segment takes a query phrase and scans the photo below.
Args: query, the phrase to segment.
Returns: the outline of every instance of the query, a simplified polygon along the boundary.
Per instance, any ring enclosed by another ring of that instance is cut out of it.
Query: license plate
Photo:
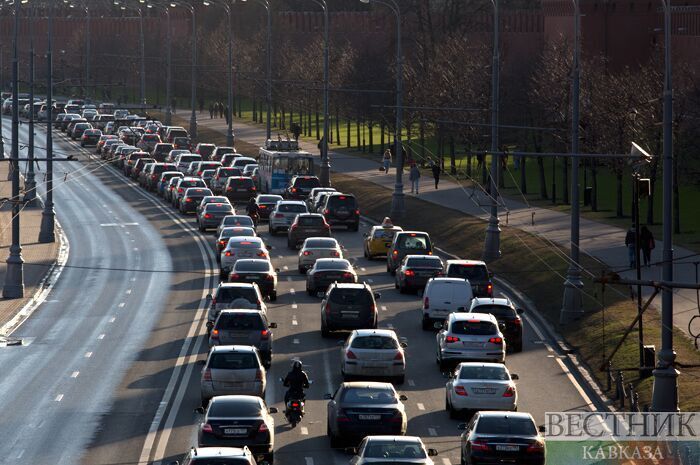
[[[358,313],[356,312],[349,313],[347,312],[341,312],[341,317],[344,318],[356,318],[358,317]]]
[[[376,421],[381,419],[381,415],[365,415],[359,414],[361,415],[358,415],[359,420],[365,420],[372,421]]]
[[[512,452],[516,452],[519,451],[519,446],[515,445],[496,445],[495,449],[498,451]]]
[[[244,279],[249,280],[254,280],[257,278],[254,276],[248,276]]]
[[[367,362],[366,365],[367,368],[382,368],[384,367],[384,363],[380,362]]]
[[[244,192],[248,190],[245,188],[237,188],[237,192]]]
[[[476,394],[493,394],[495,393],[495,389],[493,388],[472,388],[472,391]]]
[[[465,347],[472,348],[480,348],[484,345],[482,343],[478,342],[463,342],[463,346]]]
[[[224,434],[229,435],[244,435],[248,432],[246,428],[225,428],[224,430]]]

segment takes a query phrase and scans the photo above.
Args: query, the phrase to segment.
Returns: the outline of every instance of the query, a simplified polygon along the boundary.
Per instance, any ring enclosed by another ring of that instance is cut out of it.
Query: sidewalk
[[[570,243],[570,215],[543,208],[529,206],[520,200],[505,198],[505,207],[500,208],[501,227],[514,227],[538,236],[560,247],[568,248]],[[629,266],[627,249],[624,245],[626,231],[617,227],[582,218],[580,222],[580,250],[615,270],[628,270]],[[424,173],[420,182],[420,198],[488,221],[490,200],[483,192],[464,187],[447,179],[441,180],[439,190],[435,190],[433,179]],[[338,152],[330,151],[331,170],[349,175],[393,190],[395,178],[393,168],[387,176],[379,170],[381,155],[377,154],[375,161]],[[690,336],[688,326],[691,317],[700,313],[695,290],[677,288],[674,292],[674,325]],[[691,250],[676,246],[674,250],[674,257],[688,257],[676,261],[674,268],[674,280],[682,282],[696,282],[696,268],[693,262],[700,261],[700,255]],[[261,146],[266,138],[264,125],[247,124],[234,121],[234,133],[238,139]],[[201,119],[199,125],[225,133],[227,125],[223,119]],[[642,268],[642,279],[661,280],[661,265],[657,264],[647,268]],[[664,242],[658,238],[652,256],[652,263],[660,262]],[[318,154],[317,141],[301,141],[300,146],[309,153]],[[635,279],[637,273],[633,270],[620,273],[623,278]],[[404,178],[404,193],[411,195],[407,172]],[[661,309],[661,297],[659,294],[651,305],[657,309]],[[692,329],[700,334],[700,321],[696,320]],[[643,287],[643,295],[650,296],[651,290]],[[273,130],[273,138],[277,135]]]
[[[59,249],[58,239],[55,243],[43,244],[38,242],[42,213],[41,203],[37,201],[36,206],[24,208],[20,215],[22,256],[24,260],[24,298],[12,299],[0,299],[0,329],[13,318],[36,293],[43,278],[56,260]],[[5,283],[6,263],[12,238],[12,230],[11,226],[12,214],[11,204],[0,200],[0,287]],[[11,190],[12,182],[7,180],[8,175],[9,163],[3,161],[0,165],[0,198],[10,198],[12,194]],[[38,177],[37,183],[42,180]]]

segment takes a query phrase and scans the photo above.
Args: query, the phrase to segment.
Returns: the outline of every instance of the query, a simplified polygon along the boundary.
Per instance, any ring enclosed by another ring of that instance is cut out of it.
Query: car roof
[[[288,205],[299,205],[306,206],[305,202],[301,201],[293,200],[283,200],[278,203],[278,205],[283,205],[281,204]]]
[[[418,259],[433,260],[437,261],[438,260],[442,261],[442,260],[439,256],[433,255],[432,255],[431,255],[409,254],[404,257],[404,259]]]
[[[195,448],[192,448],[192,456],[198,458],[212,458],[219,457],[223,458],[246,457],[251,455],[250,451],[246,448],[222,447],[199,447]]]
[[[469,367],[473,367],[496,368],[503,368],[508,371],[508,369],[505,365],[501,363],[487,362],[462,362],[457,365],[457,368]]]
[[[267,260],[263,259],[239,259],[234,266],[238,266],[240,264],[244,264],[252,262],[263,262],[267,264],[271,267],[271,262]]]
[[[476,312],[472,313],[464,313],[461,312],[457,313],[451,313],[448,318],[452,321],[462,321],[473,320],[486,321],[490,322],[495,323],[497,322],[496,318],[490,313],[480,313]]]
[[[435,283],[453,283],[466,284],[466,280],[462,278],[439,277],[438,277],[434,277],[436,278],[432,278],[429,280]]]
[[[498,298],[480,297],[472,299],[472,307],[479,305],[499,305],[503,306],[512,307],[514,303],[507,298]]]
[[[336,288],[355,289],[363,289],[366,287],[364,283],[333,283],[333,284]]]
[[[256,287],[256,284],[252,283],[243,283],[229,282],[223,283],[223,282],[218,285],[218,288],[252,288]]]
[[[244,402],[260,404],[264,402],[261,398],[257,396],[247,395],[224,395],[220,396],[216,396],[210,400],[210,408],[213,403],[224,402],[229,402],[244,401]]]
[[[418,234],[428,236],[430,234],[424,231],[406,230],[402,230],[404,231],[400,231],[396,234]]]
[[[229,218],[249,218],[250,220],[250,217],[246,215],[238,214],[234,214],[236,215],[227,215],[224,217],[224,221],[225,220]]]
[[[300,217],[318,217],[323,218],[323,215],[322,215],[318,213],[301,213],[297,216]]]
[[[341,387],[350,388],[389,388],[395,390],[392,384],[387,382],[371,381],[353,381],[351,382],[343,382]]]
[[[216,345],[211,348],[209,352],[215,353],[224,352],[222,353],[239,352],[243,352],[254,353],[256,349],[252,346],[246,345]],[[229,312],[241,313],[238,311],[234,310]],[[251,312],[253,313],[260,314],[260,312]],[[222,310],[222,313],[228,311],[226,310]]]
[[[482,265],[486,266],[485,262],[480,260],[458,259],[452,259],[446,261],[446,264],[473,265],[472,266],[478,265]]]
[[[400,226],[394,225],[376,225],[372,227],[373,232],[374,230],[383,229],[397,231],[403,231],[403,230]]]
[[[333,241],[338,245],[340,245],[337,239],[332,237],[324,237],[320,236],[322,237],[309,237],[304,240],[303,246],[305,246],[308,241],[319,240]]]
[[[374,435],[370,436],[367,436],[364,438],[368,441],[381,441],[385,442],[389,441],[398,442],[415,443],[417,442],[423,444],[421,438],[417,436],[408,436],[386,435]]]
[[[333,262],[350,263],[351,266],[352,264],[347,259],[333,258],[320,258],[316,260],[317,264],[318,262],[322,262],[326,263]],[[343,283],[346,284],[351,284],[349,283]]]
[[[386,329],[360,329],[358,330],[354,330],[351,336],[358,337],[363,337],[375,335],[378,336],[383,336],[387,337],[398,338],[394,330]]]
[[[531,414],[526,412],[498,411],[481,411],[477,413],[481,418],[485,417],[496,418],[511,418],[528,419],[534,421],[534,420]]]

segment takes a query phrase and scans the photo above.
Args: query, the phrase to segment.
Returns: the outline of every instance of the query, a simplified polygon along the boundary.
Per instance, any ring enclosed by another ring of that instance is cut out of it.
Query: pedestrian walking
[[[301,127],[299,123],[295,122],[293,122],[291,129],[295,141],[298,141],[301,133]]]
[[[640,233],[640,245],[643,256],[644,266],[649,266],[651,261],[651,253],[655,246],[655,242],[654,237],[651,231],[646,226],[642,226]]]
[[[419,194],[419,183],[421,175],[420,171],[415,163],[412,163],[410,169],[409,175],[409,179],[411,182],[411,193]]]
[[[218,103],[219,117],[222,118],[224,117],[224,104],[221,102]]]
[[[636,233],[634,225],[629,228],[626,234],[625,241],[625,245],[628,249],[629,265],[630,268],[636,268],[636,246],[637,248],[636,239]]]
[[[210,119],[213,119],[214,117],[215,110],[215,106],[214,104],[210,104],[209,109]]]
[[[200,114],[203,113],[205,105],[205,101],[204,97],[200,96],[199,99],[199,110]]]
[[[439,165],[431,160],[431,168],[433,176],[435,183],[435,189],[438,189],[438,186],[440,178],[441,169]]]
[[[387,148],[384,153],[383,155],[382,162],[383,169],[386,175],[387,173],[388,175],[389,168],[391,164],[392,160],[392,157],[391,150]]]
[[[224,110],[224,115],[226,122],[227,126],[229,123],[229,108],[227,105]]]

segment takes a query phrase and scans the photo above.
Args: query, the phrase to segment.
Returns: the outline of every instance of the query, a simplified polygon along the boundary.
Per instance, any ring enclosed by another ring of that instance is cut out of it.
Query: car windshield
[[[417,458],[420,459],[427,457],[423,449],[420,444],[414,443],[387,441],[388,442],[370,441],[366,447],[363,455],[368,458],[413,459]]]
[[[206,207],[206,211],[209,212],[231,212],[232,210],[232,206],[228,204],[208,204]]]
[[[536,428],[532,420],[528,418],[483,417],[479,419],[476,430],[477,434],[500,435],[537,436],[537,432]]]
[[[348,209],[356,209],[356,200],[353,196],[339,195],[334,195],[329,198],[327,206],[330,208],[337,208],[344,207]]]
[[[395,235],[396,231],[389,229],[385,229],[381,228],[383,229],[376,229],[373,234],[373,239],[384,240],[392,240],[394,235]]]
[[[231,248],[248,249],[258,249],[262,248],[262,244],[260,241],[250,240],[235,240],[229,244]]]
[[[448,277],[453,277],[465,279],[472,281],[485,281],[489,279],[487,268],[483,265],[467,265],[451,264],[449,267]]]
[[[248,465],[250,464],[249,460],[245,457],[229,458],[224,457],[208,458],[193,457],[189,463],[189,465]]]
[[[398,403],[398,401],[392,389],[386,388],[374,388],[368,387],[366,388],[351,388],[345,389],[341,401],[343,403],[376,404]]]
[[[261,401],[256,398],[235,398],[237,399],[215,401],[211,403],[208,412],[208,417],[243,417],[260,416],[262,407]]]
[[[202,172],[202,177],[205,178],[210,178],[214,176],[215,170],[205,170],[203,171]]]
[[[270,265],[268,261],[264,260],[239,260],[234,267],[234,272],[266,272],[270,271]]]
[[[241,215],[236,215],[238,216],[233,216],[225,218],[224,223],[226,225],[239,225],[250,226],[252,227],[254,223],[250,217]]]
[[[240,174],[240,170],[233,168],[228,167],[224,168],[220,168],[218,171],[218,175],[221,177],[226,177],[238,175]]]
[[[361,349],[396,349],[399,347],[397,341],[392,337],[372,335],[373,336],[366,336],[356,337],[353,341],[351,345],[352,348]]]
[[[407,266],[412,267],[434,268],[441,269],[443,265],[441,259],[438,257],[424,257],[426,258],[420,257],[422,258],[409,258],[407,261]]]
[[[333,304],[348,305],[353,305],[370,306],[372,302],[371,296],[367,290],[363,288],[335,288],[331,293],[329,299]]]
[[[229,181],[230,185],[235,186],[241,188],[245,188],[251,187],[255,186],[251,178],[229,178]]]
[[[486,321],[474,320],[472,321],[468,320],[466,321],[454,321],[451,326],[450,331],[455,334],[468,335],[492,335],[497,334],[497,327],[492,322]]]
[[[248,314],[235,314],[237,313],[230,314],[226,313],[221,315],[216,326],[217,329],[226,330],[260,330],[264,329],[264,325],[260,313]]]
[[[229,369],[233,370],[240,369],[254,369],[259,367],[258,361],[254,353],[248,352],[242,353],[214,353],[211,358],[208,367],[212,369]]]
[[[258,203],[275,203],[283,199],[279,196],[277,196],[263,195],[258,198]]]
[[[319,226],[323,225],[324,221],[322,217],[316,216],[300,216],[298,219],[298,224],[301,226]]]
[[[350,270],[351,266],[349,262],[345,260],[324,260],[323,259],[315,261],[315,266],[317,270]]]
[[[198,179],[199,180],[188,180],[182,181],[179,187],[183,188],[196,187],[203,187],[204,183],[203,181]]]
[[[218,289],[216,297],[216,301],[219,302],[229,303],[237,299],[244,299],[251,303],[257,304],[258,300],[257,294],[254,288],[250,287],[223,287]]]
[[[479,305],[472,310],[472,312],[479,313],[486,313],[491,314],[498,318],[500,317],[509,318],[515,318],[517,315],[516,311],[512,308],[508,306],[502,305]]]
[[[307,210],[305,205],[293,204],[280,204],[282,205],[278,205],[278,212],[295,213],[305,213]]]
[[[510,378],[505,368],[501,366],[465,366],[461,368],[458,379],[469,380],[495,380],[508,381]]]
[[[398,244],[399,248],[410,250],[428,250],[428,244],[427,237],[423,235],[414,234],[410,234],[402,235],[399,239]]]
[[[184,155],[180,157],[180,162],[183,163],[190,163],[196,161],[201,160],[201,157],[198,155]]]
[[[321,186],[319,179],[314,177],[308,178],[296,178],[294,185],[296,187],[308,189]]]
[[[337,248],[338,246],[337,242],[332,239],[308,239],[305,244],[305,248]]]

